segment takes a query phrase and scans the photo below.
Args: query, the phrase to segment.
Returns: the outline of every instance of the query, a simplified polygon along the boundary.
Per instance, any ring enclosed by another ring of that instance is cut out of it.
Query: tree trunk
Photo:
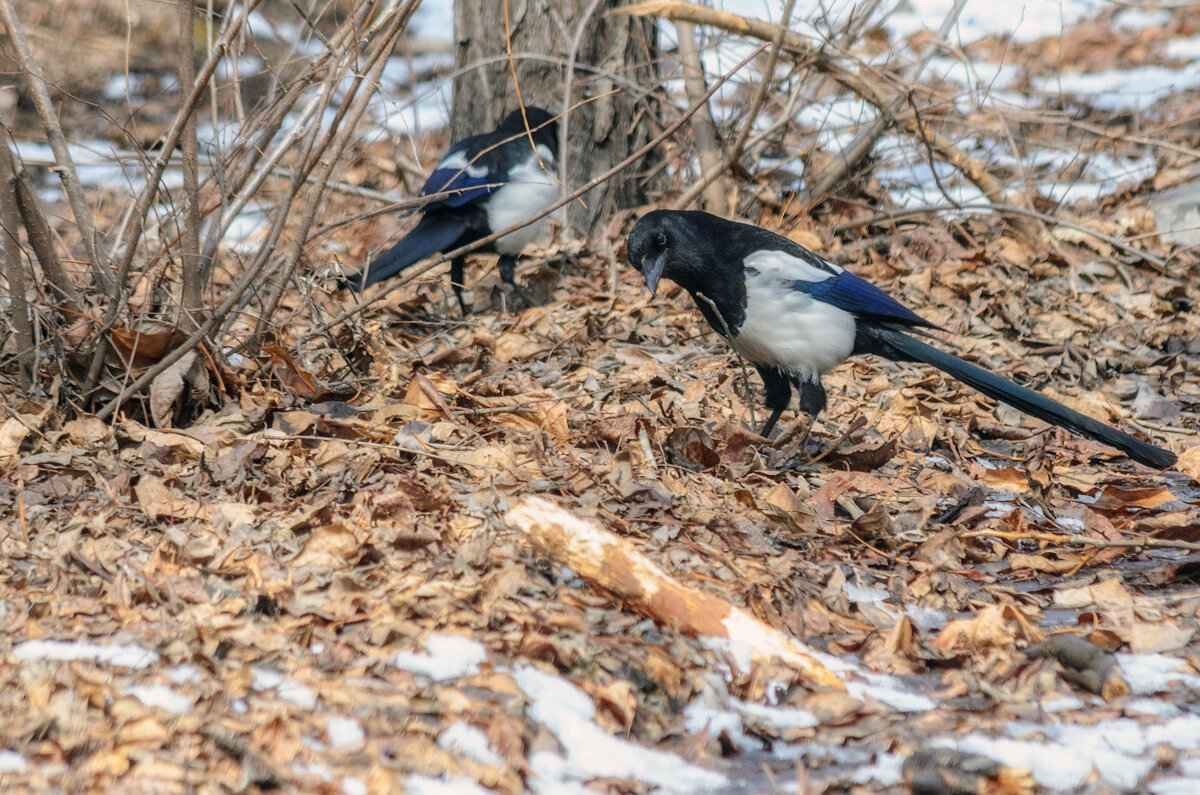
[[[489,130],[508,112],[518,107],[518,94],[507,53],[505,10],[507,4],[509,35],[521,101],[560,115],[572,46],[578,46],[571,80],[571,110],[566,120],[566,164],[566,185],[571,189],[621,162],[655,135],[657,115],[651,94],[658,86],[657,28],[653,20],[622,16],[606,17],[605,13],[621,4],[614,0],[457,0],[454,4],[455,63],[462,72],[454,81],[451,132],[454,140]],[[607,184],[598,187],[572,205],[567,219],[576,233],[589,234],[615,210],[647,203],[647,181],[656,174],[657,157],[647,157]],[[581,100],[599,98],[576,106]]]

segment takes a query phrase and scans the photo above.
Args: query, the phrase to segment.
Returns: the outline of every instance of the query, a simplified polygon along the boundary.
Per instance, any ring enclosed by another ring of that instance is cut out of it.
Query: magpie
[[[493,132],[465,138],[452,146],[427,179],[419,195],[450,194],[427,204],[416,227],[388,250],[369,264],[365,271],[345,277],[344,286],[360,290],[394,276],[426,257],[475,242],[549,208],[560,196],[553,174],[558,148],[557,120],[548,112],[538,107],[528,106],[511,112]],[[514,280],[516,257],[546,226],[543,218],[476,250],[498,253],[501,279],[520,293]],[[456,257],[451,261],[450,280],[464,316],[468,312],[463,294],[465,257]]]
[[[893,361],[927,363],[992,398],[1049,423],[1115,447],[1142,464],[1162,470],[1176,464],[1175,454],[1140,440],[986,370],[940,350],[909,335],[942,329],[921,317],[873,285],[786,238],[760,228],[700,212],[656,210],[641,217],[629,236],[627,254],[632,265],[640,270],[652,296],[664,277],[676,282],[690,294],[709,325],[758,370],[765,387],[765,403],[771,413],[761,433],[768,436],[791,401],[793,386],[798,393],[800,409],[814,419],[826,407],[826,393],[819,378],[854,354],[873,354]]]

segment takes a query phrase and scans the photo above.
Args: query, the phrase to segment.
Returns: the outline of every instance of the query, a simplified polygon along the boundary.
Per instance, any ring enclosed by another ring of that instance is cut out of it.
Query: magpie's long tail
[[[343,286],[356,290],[360,290],[396,275],[415,263],[427,257],[450,248],[466,230],[466,225],[458,220],[441,216],[426,214],[412,231],[386,252],[371,262],[364,272],[347,276],[343,280]]]
[[[1032,390],[1023,387],[891,328],[877,327],[866,329],[861,327],[856,352],[872,353],[897,361],[915,361],[931,365],[976,389],[985,395],[1052,424],[1119,449],[1133,459],[1150,467],[1165,469],[1176,464],[1176,454],[1139,440],[1123,432],[1073,410]]]

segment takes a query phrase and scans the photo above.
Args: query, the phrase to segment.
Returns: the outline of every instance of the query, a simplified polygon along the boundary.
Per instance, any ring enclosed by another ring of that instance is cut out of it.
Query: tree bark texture
[[[620,4],[617,0],[456,0],[454,6],[455,64],[461,72],[453,86],[451,133],[454,140],[490,130],[505,114],[518,107],[518,91],[523,104],[540,106],[555,115],[561,113],[571,51],[577,47],[571,79],[571,111],[567,120],[567,189],[572,188],[616,165],[649,140],[658,128],[655,92],[659,89],[656,23],[652,20],[605,14]],[[649,156],[607,184],[598,187],[571,205],[567,219],[575,232],[587,235],[607,220],[613,210],[645,204],[649,195],[658,193],[647,188],[656,175],[659,157]],[[508,39],[513,57],[510,65]]]

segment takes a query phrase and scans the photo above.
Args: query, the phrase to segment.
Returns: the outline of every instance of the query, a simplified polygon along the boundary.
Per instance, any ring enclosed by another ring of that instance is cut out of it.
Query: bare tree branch
[[[3,242],[5,257],[5,267],[11,306],[11,317],[16,336],[16,357],[18,364],[19,382],[22,389],[28,391],[33,383],[36,366],[36,350],[29,306],[26,295],[27,286],[24,272],[19,235],[20,224],[17,203],[17,179],[13,162],[13,158],[7,139],[0,141],[0,227],[4,227]]]
[[[16,178],[16,197],[19,211],[25,226],[30,244],[45,276],[46,284],[56,293],[55,300],[69,311],[78,314],[83,311],[80,296],[56,252],[51,239],[50,227],[43,214],[32,183],[22,161],[16,153],[12,152],[13,167]],[[4,138],[0,144],[7,148],[12,137],[9,129],[0,123],[0,137]]]
[[[10,0],[0,0],[0,16],[17,51],[33,100],[57,163],[57,171],[67,196],[89,260],[94,281],[99,289],[110,292],[114,282],[109,270],[108,256],[97,237],[93,218],[70,154],[64,133],[47,89],[44,75],[36,59]]]
[[[859,132],[831,167],[808,190],[808,202],[818,201],[823,197],[854,168],[871,150],[879,138],[894,122],[896,116],[908,100],[908,92],[911,86],[917,82],[929,61],[948,36],[955,25],[967,0],[957,0],[947,14],[935,36],[928,41],[902,78],[902,87],[880,112],[867,128]]]
[[[705,104],[692,118],[692,128],[702,177],[694,190],[697,195],[703,191],[707,211],[727,216],[731,210],[731,202],[734,196],[734,185],[725,175],[724,162],[719,150],[719,139],[709,105]],[[684,77],[685,94],[689,103],[694,104],[705,92],[704,72],[696,42],[696,33],[692,22],[678,21],[676,25],[678,50]]]
[[[182,294],[182,327],[192,331],[202,321],[207,279],[209,269],[200,255],[200,233],[198,155],[198,146],[195,112],[186,116],[181,136],[183,159],[183,186],[182,231],[179,247],[179,260],[181,264]],[[193,0],[176,0],[179,10],[179,78],[182,93],[189,94],[193,91],[195,83],[194,46],[195,29]]]

